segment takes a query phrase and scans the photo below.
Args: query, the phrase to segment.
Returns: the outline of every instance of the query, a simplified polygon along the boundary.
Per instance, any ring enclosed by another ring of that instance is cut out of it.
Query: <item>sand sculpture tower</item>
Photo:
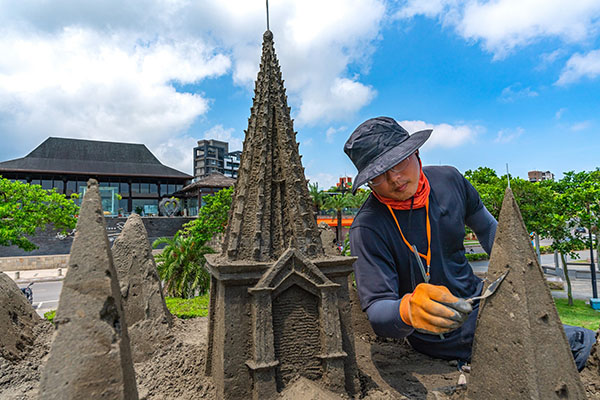
[[[290,381],[299,376],[323,383],[329,390],[354,394],[356,385],[356,369],[348,293],[348,278],[354,258],[325,255],[318,231],[299,153],[279,65],[274,51],[272,31],[267,30],[264,34],[260,68],[255,86],[255,96],[247,129],[240,168],[221,254],[207,256],[207,265],[212,275],[210,299],[208,348],[206,372],[214,377],[218,397],[225,399],[253,398],[258,399],[273,399]]]
[[[511,190],[507,188],[500,215],[488,271],[489,278],[493,280],[509,269],[508,274],[493,296],[484,301],[480,309],[473,348],[471,377],[467,386],[467,398],[474,400],[481,399],[509,399],[513,400],[528,399],[586,399],[585,393],[551,295]]]

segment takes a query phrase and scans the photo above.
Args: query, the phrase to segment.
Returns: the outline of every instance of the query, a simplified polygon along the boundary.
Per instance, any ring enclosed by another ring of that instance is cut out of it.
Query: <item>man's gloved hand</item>
[[[430,334],[439,334],[448,332],[458,328],[462,325],[472,311],[472,306],[463,299],[458,298],[452,295],[446,287],[422,283],[416,286],[414,292],[405,295],[402,299],[400,305],[400,315],[402,320],[407,324],[415,328],[417,331]]]

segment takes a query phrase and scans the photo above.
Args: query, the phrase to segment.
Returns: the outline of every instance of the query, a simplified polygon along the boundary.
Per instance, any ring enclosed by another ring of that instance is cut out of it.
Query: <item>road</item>
[[[48,282],[35,282],[31,287],[33,294],[33,305],[39,315],[43,317],[44,313],[51,310],[55,310],[57,307],[61,289],[62,289],[62,281],[52,281]],[[20,289],[28,285],[26,284],[19,284]]]

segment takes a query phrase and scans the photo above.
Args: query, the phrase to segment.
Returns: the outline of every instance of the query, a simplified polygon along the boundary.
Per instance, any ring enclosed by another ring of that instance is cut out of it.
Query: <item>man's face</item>
[[[376,177],[369,182],[369,186],[379,195],[388,198],[401,201],[408,200],[416,193],[420,176],[420,167],[416,151],[410,156],[396,165],[385,173]]]

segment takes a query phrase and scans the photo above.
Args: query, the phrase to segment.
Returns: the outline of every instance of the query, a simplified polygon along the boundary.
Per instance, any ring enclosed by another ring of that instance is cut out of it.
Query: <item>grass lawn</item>
[[[200,317],[204,317],[208,315],[209,299],[209,294],[208,294],[189,299],[184,299],[172,297],[165,297],[167,307],[172,314],[182,319]]]
[[[584,327],[595,331],[599,329],[600,321],[600,311],[594,310],[582,300],[574,300],[574,305],[571,307],[568,306],[568,299],[554,299],[561,320],[564,324]]]

